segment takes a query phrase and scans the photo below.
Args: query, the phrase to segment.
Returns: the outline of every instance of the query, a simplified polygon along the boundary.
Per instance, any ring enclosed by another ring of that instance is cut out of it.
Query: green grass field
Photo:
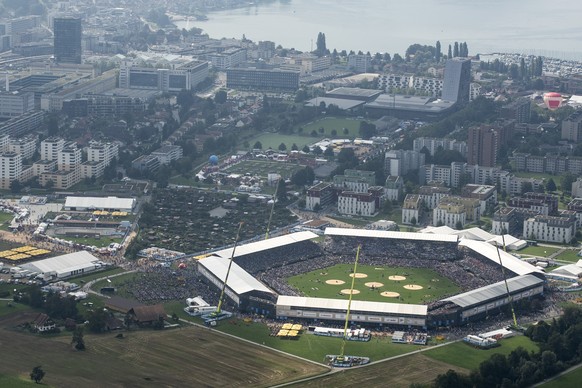
[[[481,363],[496,353],[506,355],[506,356],[519,346],[523,347],[529,352],[538,350],[538,346],[528,338],[524,336],[518,336],[506,339],[500,341],[500,346],[495,348],[485,350],[475,348],[463,342],[458,342],[445,346],[430,350],[424,353],[428,357],[454,365],[463,368],[471,370],[478,368]]]
[[[33,310],[30,306],[10,301],[0,300],[0,316],[3,316],[17,312],[31,311]],[[0,386],[2,386],[1,383]]]
[[[36,385],[32,380],[30,380],[29,376],[23,376],[20,378],[4,375],[0,375],[0,386],[5,387],[15,388],[26,387],[30,388]]]
[[[109,246],[109,244],[114,243],[121,243],[122,239],[118,237],[110,237],[104,236],[100,238],[90,237],[77,237],[69,235],[56,235],[60,238],[80,244],[91,246],[96,246],[97,248],[101,248]]]
[[[124,272],[125,269],[118,267],[111,267],[100,271],[91,273],[87,275],[79,276],[68,279],[68,281],[79,283],[88,282],[97,279],[102,278],[120,273]]]
[[[578,255],[579,250],[577,249],[573,249],[575,250],[567,250],[561,253],[553,259],[569,262],[575,263],[579,260],[582,259],[582,257]]]
[[[265,133],[247,140],[251,149],[258,140],[261,144],[263,150],[270,148],[274,150],[278,150],[281,143],[285,143],[287,150],[291,150],[292,145],[295,143],[300,151],[305,145],[312,144],[324,138],[325,136],[321,134],[315,137],[309,136],[309,131],[302,135],[287,135],[275,133]]]
[[[316,131],[320,135],[327,137],[332,137],[332,130],[338,131],[337,132],[336,138],[351,138],[351,139],[359,137],[360,120],[355,119],[337,118],[333,118],[323,118],[314,122],[304,125],[300,125],[303,129],[303,134],[308,135],[313,131]],[[344,127],[349,131],[346,135],[344,132]],[[324,132],[320,133],[320,128],[324,128]],[[295,129],[298,130],[299,126]]]
[[[318,362],[324,362],[325,354],[337,354],[340,350],[342,340],[339,338],[316,336],[312,334],[303,334],[296,340],[288,340],[270,336],[269,328],[264,323],[247,323],[238,319],[233,319],[228,321],[223,321],[217,326],[217,330],[235,335],[242,338]],[[347,341],[345,347],[345,353],[369,357],[374,361],[411,352],[412,351],[421,349],[421,347],[411,345],[393,344],[389,337],[379,339],[373,338],[368,342]]]
[[[0,229],[5,230],[10,230],[9,227],[11,221],[14,217],[14,215],[10,213],[0,212]]]
[[[289,178],[297,171],[304,167],[294,164],[281,162],[260,160],[247,160],[226,168],[224,172],[239,174],[243,174],[247,173],[256,174],[262,177],[266,178],[269,173],[275,173],[279,174],[284,178]]]
[[[542,257],[546,257],[550,255],[559,251],[559,248],[554,248],[542,246],[529,246],[517,252],[518,254],[523,255],[529,255]]]
[[[541,387],[546,388],[569,388],[578,386],[582,380],[582,368],[578,368],[560,377],[555,380],[542,384]]]
[[[400,303],[419,304],[440,298],[445,295],[454,294],[460,292],[460,288],[451,281],[431,270],[422,268],[380,267],[361,265],[356,272],[368,275],[366,278],[355,278],[354,290],[361,292],[353,295],[353,300],[359,300]],[[307,296],[314,297],[347,299],[350,297],[339,292],[344,289],[350,289],[352,278],[349,276],[354,266],[350,264],[340,264],[335,266],[295,276],[288,279],[288,283],[296,288]],[[385,291],[400,293],[400,298],[387,297],[380,295]],[[410,284],[419,285],[424,288],[417,290],[408,290],[403,287]],[[371,282],[383,283],[383,286],[374,289],[364,284]],[[388,279],[392,275],[406,276],[406,280],[396,281]],[[338,280],[346,282],[338,285],[332,284],[326,284],[326,280]]]

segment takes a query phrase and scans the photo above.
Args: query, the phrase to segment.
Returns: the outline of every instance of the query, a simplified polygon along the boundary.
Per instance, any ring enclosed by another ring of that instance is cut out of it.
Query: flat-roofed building
[[[37,136],[30,135],[20,138],[10,138],[7,148],[8,151],[16,153],[21,154],[23,159],[28,159],[32,158],[36,151],[38,138]]]
[[[226,70],[235,67],[240,64],[247,60],[247,50],[243,48],[231,48],[222,52],[211,55],[209,59],[210,59],[212,66],[220,70]]]
[[[46,172],[42,173],[39,177],[39,181],[40,185],[45,187],[50,186],[54,189],[63,190],[68,189],[76,184],[80,182],[80,175],[76,168],[75,170],[67,171],[59,170],[50,172]]]
[[[128,62],[122,63],[119,73],[119,87],[127,89],[142,89],[146,90],[171,91],[176,92],[182,90],[192,90],[208,76],[209,67],[207,62],[193,61],[183,65],[175,66],[171,69],[141,67]]]
[[[333,178],[334,187],[339,190],[343,190],[363,193],[367,193],[369,188],[375,185],[375,172],[373,171],[353,170],[349,169],[345,170],[343,175],[335,175]]]
[[[462,197],[478,199],[481,205],[481,214],[483,214],[489,209],[494,209],[497,204],[497,187],[489,185],[467,184],[461,189],[461,195]]]
[[[387,200],[394,201],[400,200],[402,196],[404,188],[404,183],[402,177],[389,175],[386,179],[385,187],[384,191]]]
[[[22,163],[22,155],[14,152],[0,152],[0,188],[5,190],[10,188],[11,183],[17,180],[20,180],[21,178],[23,168]]]
[[[315,210],[316,206],[322,208],[329,205],[333,203],[335,199],[335,191],[333,185],[329,183],[322,182],[318,184],[309,188],[307,192],[306,199],[306,209],[311,211]]]
[[[227,87],[235,89],[248,89],[271,90],[297,90],[299,87],[299,71],[278,69],[279,68],[267,69],[247,67],[248,68],[233,68],[227,69]]]
[[[173,145],[166,145],[152,152],[151,155],[157,157],[161,165],[167,165],[176,160],[180,159],[183,155],[183,150],[181,146]]]
[[[15,91],[6,91],[0,92],[0,119],[8,119],[18,117],[35,109],[34,94],[30,92],[22,92],[17,90]]]

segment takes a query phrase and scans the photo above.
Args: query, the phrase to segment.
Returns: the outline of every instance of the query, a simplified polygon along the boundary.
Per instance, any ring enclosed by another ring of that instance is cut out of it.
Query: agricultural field
[[[439,374],[443,374],[452,369],[460,373],[468,373],[469,371],[463,368],[453,366],[444,362],[427,357],[423,354],[413,354],[361,368],[348,369],[329,375],[292,385],[292,387],[321,388],[327,387],[348,388],[356,386],[369,387],[383,387],[408,388],[413,384],[428,384],[434,380]]]
[[[269,328],[263,323],[247,322],[237,319],[222,321],[216,329],[251,341],[318,362],[324,362],[326,354],[337,354],[340,350],[342,340],[337,338],[318,336],[309,333],[305,333],[295,340],[283,339],[271,336]],[[371,341],[367,342],[347,341],[345,347],[345,353],[369,357],[375,361],[411,352],[423,348],[418,346],[392,343],[390,337],[379,338],[373,337]]]
[[[303,129],[302,133],[308,135],[313,131],[316,131],[318,135],[322,135],[324,137],[334,137],[331,133],[334,129],[337,133],[336,138],[348,138],[352,139],[360,137],[359,130],[361,120],[342,118],[333,118],[324,118],[301,126]],[[320,132],[320,128],[323,128],[324,132]],[[345,134],[344,128],[349,132]]]
[[[255,174],[266,179],[269,173],[276,173],[280,175],[285,179],[290,178],[297,170],[304,168],[300,165],[282,162],[259,160],[247,160],[228,167],[224,171],[229,173],[240,174],[250,173],[254,175]]]
[[[450,280],[429,269],[419,268],[389,267],[383,267],[360,265],[357,270],[354,287],[354,294],[352,299],[359,300],[400,303],[421,304],[440,298],[445,295],[460,293],[460,288]],[[351,286],[353,265],[349,264],[340,264],[335,266],[295,276],[288,279],[288,283],[300,291],[306,296],[328,298],[349,298],[349,291]]]
[[[542,388],[569,388],[578,386],[582,380],[582,369],[580,367],[572,371],[563,375],[556,379],[541,385]]]
[[[0,365],[0,374],[13,379],[26,378],[34,366],[41,365],[46,374],[42,382],[48,386],[69,387],[89,386],[94,387],[117,387],[200,386],[269,386],[325,372],[326,368],[232,338],[208,329],[188,326],[180,329],[161,331],[139,331],[123,332],[123,338],[116,338],[116,334],[85,335],[86,351],[78,352],[71,347],[71,337],[67,335],[43,338],[20,332],[12,328],[19,321],[33,319],[31,314],[27,317],[23,316],[0,320],[3,331],[10,330],[10,334],[2,337],[2,349],[10,354]],[[34,358],[30,351],[34,346]]]
[[[429,350],[423,354],[433,359],[445,362],[455,366],[471,370],[478,368],[480,363],[491,357],[494,354],[502,354],[507,356],[512,351],[518,347],[524,347],[528,352],[539,350],[537,344],[531,341],[528,337],[522,336],[518,336],[501,340],[499,347],[488,349],[478,349],[462,342],[458,342],[445,346]]]

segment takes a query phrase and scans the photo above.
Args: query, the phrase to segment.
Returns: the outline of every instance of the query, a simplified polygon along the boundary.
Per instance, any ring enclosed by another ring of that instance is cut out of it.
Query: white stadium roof
[[[419,231],[420,233],[456,235],[464,239],[467,239],[479,241],[485,241],[493,245],[503,246],[503,239],[505,239],[505,244],[508,250],[518,250],[526,246],[527,244],[526,240],[521,240],[508,234],[502,235],[495,235],[477,227],[469,228],[470,229],[456,230],[446,226],[437,227],[429,226]]]
[[[409,240],[443,242],[448,242],[455,243],[458,241],[458,237],[454,235],[434,234],[429,234],[406,232],[385,231],[360,229],[342,228],[331,228],[327,227],[325,231],[325,235],[334,236],[359,237],[370,238],[382,238],[386,239]]]
[[[499,253],[503,267],[518,275],[524,275],[534,273],[544,273],[540,269],[526,262],[521,260],[499,248]],[[499,264],[498,248],[486,242],[477,241],[466,239],[462,239],[459,244],[460,246],[464,246],[487,258],[496,264]]]
[[[310,240],[318,237],[318,235],[309,231],[302,231],[277,237],[237,246],[234,258],[263,251],[288,245],[299,242]],[[212,255],[224,258],[230,258],[232,255],[233,247],[211,253]]]
[[[352,300],[351,311],[380,313],[391,314],[418,315],[424,316],[427,315],[428,307],[424,305],[405,304]],[[329,309],[347,311],[349,301],[341,299],[320,298],[289,296],[280,295],[277,301],[277,305],[286,306],[292,306],[296,308]]]
[[[21,265],[22,268],[36,272],[45,273],[54,272],[58,274],[67,273],[84,268],[90,268],[95,266],[95,264],[101,260],[90,253],[86,251],[79,251],[72,253],[46,259],[31,262]]]
[[[507,295],[507,291],[504,280],[484,287],[450,297],[442,300],[451,302],[461,307],[466,307],[481,303]],[[507,285],[511,293],[531,286],[543,284],[543,280],[533,275],[524,275],[507,280]]]
[[[582,268],[576,264],[568,264],[555,269],[550,273],[554,274],[565,275],[567,276],[578,277],[582,274]]]
[[[260,291],[273,294],[273,291],[271,290],[244,270],[233,261],[227,283],[227,286],[238,295],[253,291]],[[215,257],[210,257],[199,260],[198,263],[204,267],[214,275],[218,279],[223,283],[226,276],[230,259]]]
[[[65,208],[73,208],[96,209],[118,209],[131,211],[134,208],[136,199],[132,198],[106,197],[81,197],[67,196],[65,203]]]

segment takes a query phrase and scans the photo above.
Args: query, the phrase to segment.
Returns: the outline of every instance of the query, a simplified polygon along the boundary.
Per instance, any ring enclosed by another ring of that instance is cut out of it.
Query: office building
[[[170,91],[175,92],[183,90],[194,90],[198,84],[205,80],[208,75],[209,67],[207,62],[192,61],[183,65],[174,66],[172,69],[160,69],[149,67],[140,67],[126,62],[121,65],[119,73],[119,87],[126,89],[133,89],[156,90],[165,92]]]
[[[440,147],[441,148],[446,151],[451,150],[459,152],[462,156],[467,157],[467,143],[464,141],[459,141],[454,139],[443,138],[420,137],[413,140],[413,150],[420,152],[424,148],[426,148],[432,157]]]
[[[335,192],[334,188],[332,184],[322,182],[308,189],[306,197],[306,209],[313,211],[317,207],[322,208],[331,204],[335,201]]]
[[[82,38],[81,18],[65,17],[63,18],[55,18],[53,23],[54,33],[54,53],[56,62],[73,63],[80,64],[82,61],[82,48],[81,44]]]
[[[333,178],[334,187],[339,190],[351,191],[352,192],[366,193],[370,187],[375,185],[375,172],[371,171],[351,170],[345,170],[343,175],[335,175]]]
[[[237,66],[247,60],[247,50],[242,48],[232,48],[226,50],[221,53],[217,53],[210,56],[210,60],[213,67],[223,71]]]
[[[377,212],[376,201],[372,193],[365,193],[359,192],[345,191],[338,194],[338,210],[339,214],[366,216],[372,216]]]
[[[415,225],[420,222],[420,218],[422,214],[422,210],[423,202],[419,195],[415,194],[407,194],[404,200],[402,208],[402,223],[409,225]]]
[[[470,95],[471,73],[471,63],[470,59],[464,58],[453,58],[446,61],[445,70],[442,93],[442,99],[447,101],[456,102],[462,104],[469,102]]]
[[[0,92],[0,119],[9,119],[18,117],[35,109],[34,94],[30,92],[10,91],[9,86],[7,91]]]
[[[520,124],[525,123],[529,123],[530,118],[531,114],[531,99],[523,97],[515,100],[506,105],[501,108],[501,117],[508,119],[516,120],[514,121]]]
[[[241,68],[227,69],[227,87],[230,88],[269,90],[287,90],[294,91],[299,88],[299,80],[300,72],[298,71],[276,69]]]
[[[363,54],[352,54],[348,56],[348,60],[347,65],[348,69],[357,73],[364,73],[368,72],[371,68],[371,63],[372,59],[369,55]]]

